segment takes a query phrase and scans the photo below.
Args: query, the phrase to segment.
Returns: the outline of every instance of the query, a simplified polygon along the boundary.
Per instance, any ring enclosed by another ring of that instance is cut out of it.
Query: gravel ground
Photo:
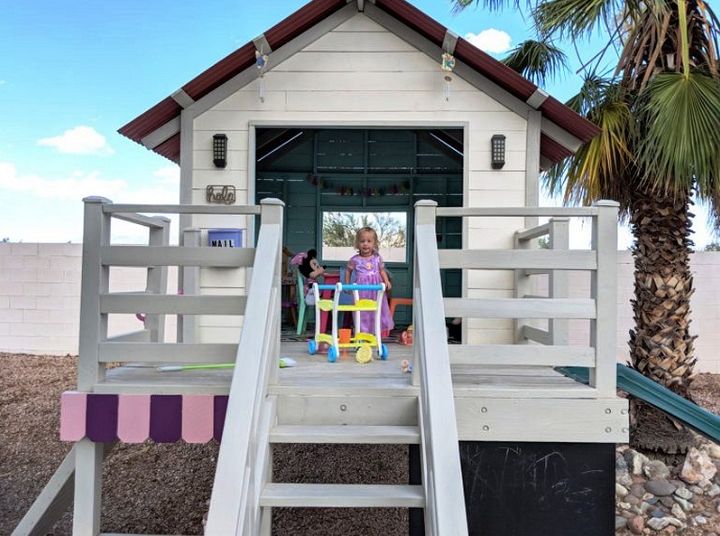
[[[58,440],[60,394],[75,387],[76,358],[70,357],[0,354],[0,535],[10,534],[72,446]],[[160,445],[149,442],[137,445],[118,444],[105,463],[103,493],[102,530],[106,532],[202,535],[202,519],[207,509],[218,448],[217,444],[193,445],[182,443]],[[284,445],[275,449],[275,481],[291,482],[360,483],[407,483],[407,448],[399,446]],[[408,526],[407,509],[275,509],[273,535],[406,535]],[[55,527],[55,536],[71,535],[71,509]]]
[[[9,534],[37,496],[70,448],[70,444],[59,442],[58,435],[60,393],[74,387],[76,358],[70,357],[0,354],[0,535]],[[102,521],[102,530],[110,532],[173,534],[202,534],[202,516],[207,510],[218,447],[215,443],[203,445],[145,443],[138,445],[117,445],[105,464]],[[407,448],[397,446],[283,445],[275,449],[274,480],[288,482],[363,483],[407,483]],[[406,535],[408,526],[407,509],[275,509],[273,534],[280,536],[324,535]],[[701,374],[695,382],[692,395],[696,402],[715,413],[720,413],[720,375]],[[71,535],[71,514],[69,510],[57,525],[54,535]],[[708,533],[698,530],[682,533],[691,536]],[[720,529],[713,520],[713,528]]]

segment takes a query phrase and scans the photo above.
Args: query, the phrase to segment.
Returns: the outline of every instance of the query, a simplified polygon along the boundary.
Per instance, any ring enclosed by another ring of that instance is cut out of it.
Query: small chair
[[[297,281],[296,293],[298,321],[297,322],[297,335],[305,334],[307,322],[309,316],[314,319],[314,315],[307,312],[307,308],[314,308],[314,306],[306,304],[305,299],[305,279],[299,271],[296,271]]]
[[[413,298],[402,298],[396,297],[391,299],[389,303],[389,308],[390,314],[394,321],[394,317],[395,311],[397,306],[400,305],[413,306]]]

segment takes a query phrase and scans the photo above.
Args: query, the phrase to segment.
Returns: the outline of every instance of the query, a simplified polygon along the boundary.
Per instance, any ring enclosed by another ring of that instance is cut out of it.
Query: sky
[[[118,134],[116,130],[182,86],[206,69],[304,5],[304,0],[267,0],[261,3],[244,0],[125,0],[116,3],[93,0],[0,0],[3,15],[0,19],[0,238],[15,242],[80,242],[82,238],[82,197],[98,194],[120,203],[178,203],[179,168],[175,164]],[[511,9],[498,14],[474,7],[454,15],[448,0],[412,0],[415,6],[499,59],[512,47],[533,35],[531,21]],[[549,85],[547,90],[561,101],[571,97],[579,86],[579,78],[570,71],[562,81]],[[695,241],[699,247],[711,241],[701,208],[695,226]],[[587,229],[575,228],[570,239],[578,244],[586,240]],[[628,229],[620,229],[619,248],[624,249],[631,243]],[[119,227],[120,239],[135,240],[129,225]],[[566,47],[572,66],[579,66],[571,45]],[[578,43],[578,49],[583,53],[596,43]],[[541,204],[559,204],[545,195]]]

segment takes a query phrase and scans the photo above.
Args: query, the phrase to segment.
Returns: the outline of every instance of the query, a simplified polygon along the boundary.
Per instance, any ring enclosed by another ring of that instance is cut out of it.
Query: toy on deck
[[[382,301],[385,290],[385,284],[343,284],[339,282],[335,285],[319,285],[315,282],[312,289],[315,297],[316,307],[315,337],[308,342],[308,349],[310,354],[315,354],[322,343],[328,344],[328,361],[335,362],[339,356],[341,349],[352,348],[358,348],[356,359],[360,363],[367,362],[367,352],[364,348],[377,348],[378,356],[384,360],[388,357],[387,347],[382,343],[381,328],[381,315]],[[338,315],[342,311],[353,311],[354,325],[354,334],[349,337],[343,332],[342,341],[339,336]],[[360,317],[360,312],[374,312],[374,334],[360,331],[361,322]],[[320,311],[332,311],[332,334],[320,333]],[[340,298],[343,291],[352,291],[354,298],[354,304],[340,305]],[[360,297],[358,292],[361,291],[377,291],[375,300]],[[333,299],[320,298],[320,290],[334,290]]]

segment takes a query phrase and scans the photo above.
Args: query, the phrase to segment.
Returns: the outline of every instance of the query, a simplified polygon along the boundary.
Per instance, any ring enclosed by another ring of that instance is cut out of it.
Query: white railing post
[[[569,218],[551,218],[549,222],[549,236],[550,248],[553,250],[569,250]],[[568,273],[566,270],[552,270],[549,274],[548,284],[549,298],[569,298]],[[552,345],[567,345],[569,333],[569,321],[566,319],[549,319],[548,327]]]
[[[531,286],[531,279],[528,273],[523,269],[516,269],[514,272],[514,298],[522,298],[533,293]],[[517,344],[524,344],[528,342],[523,330],[523,326],[532,324],[529,320],[525,319],[513,319],[514,331],[514,342]],[[531,240],[525,240],[520,238],[518,232],[516,232],[513,239],[514,245],[514,249],[529,249],[532,245]],[[531,218],[526,218],[526,220],[534,220]],[[536,222],[537,218],[533,218]]]
[[[281,282],[282,276],[281,272],[282,256],[283,226],[283,215],[284,203],[280,200],[276,198],[265,198],[260,201],[261,209],[261,220],[260,225],[279,225],[280,240],[276,254],[275,268],[273,280],[273,288],[277,290],[275,303],[271,304],[269,322],[272,326],[275,316],[280,316],[281,312]],[[270,377],[268,379],[270,383],[276,383],[278,375],[277,359],[279,358],[281,331],[279,324],[277,329],[272,333],[273,339],[270,349],[271,354],[270,358],[272,362]]]
[[[591,320],[590,339],[596,350],[596,367],[590,371],[590,385],[595,387],[600,398],[616,396],[617,283],[617,232],[618,202],[602,200],[595,203],[598,213],[593,222],[592,237],[592,247],[597,253],[597,270],[591,273],[591,295],[596,301],[596,318]]]
[[[421,311],[422,305],[419,300],[420,294],[419,273],[417,247],[417,234],[414,241],[413,270],[413,294],[414,297],[412,325],[414,330],[412,385],[419,385],[419,377],[421,342],[423,339],[423,328],[421,321]],[[432,225],[434,230],[436,227],[436,220],[437,202],[430,200],[419,200],[415,205],[415,224],[416,228],[420,225]]]
[[[109,268],[101,264],[100,247],[110,244],[110,215],[103,213],[103,206],[112,202],[102,197],[88,197],[83,199],[84,205],[84,222],[82,258],[81,301],[79,336],[78,391],[91,391],[95,383],[104,378],[105,369],[98,359],[98,344],[107,338],[107,314],[100,315],[100,294],[109,292]]]
[[[155,266],[147,268],[147,277],[146,292],[154,294],[167,294],[167,276],[168,270],[167,266]],[[151,246],[169,246],[169,241],[170,219],[166,217],[156,217],[157,223],[162,227],[150,227],[148,245]],[[145,329],[150,330],[150,341],[155,342],[164,342],[165,318],[165,314],[147,314],[145,318],[144,325]]]
[[[109,292],[109,267],[102,265],[100,248],[110,244],[110,215],[103,212],[103,207],[112,201],[101,197],[88,197],[83,199],[84,205],[84,219],[81,291],[80,334],[78,368],[78,390],[90,392],[98,381],[104,379],[105,373],[104,364],[99,363],[99,343],[107,338],[107,314],[100,314],[100,295]],[[74,512],[73,519],[73,534],[93,536],[100,532],[100,510],[102,479],[102,462],[103,444],[92,442],[88,439],[83,439],[76,443]]]
[[[185,295],[198,295],[200,292],[200,268],[196,266],[188,266],[179,268],[179,274],[178,278],[179,284],[179,292]],[[189,343],[196,343],[198,338],[197,333],[197,320],[195,315],[178,315],[177,324],[178,342]],[[194,228],[187,228],[182,231],[181,236],[181,247],[201,247],[201,230]]]

